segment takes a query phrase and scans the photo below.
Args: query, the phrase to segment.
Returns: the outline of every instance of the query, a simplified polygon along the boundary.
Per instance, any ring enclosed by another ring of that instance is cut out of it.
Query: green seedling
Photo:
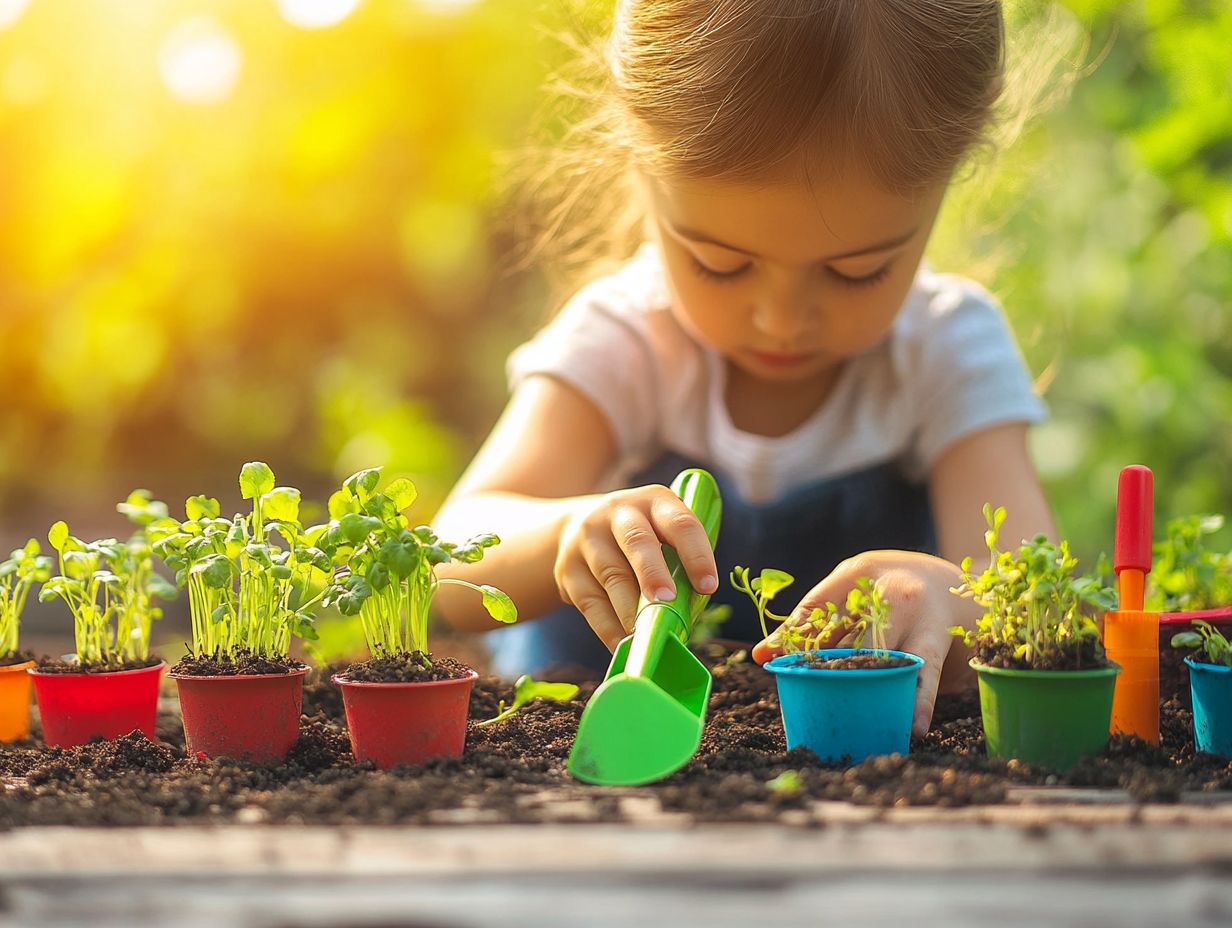
[[[800,774],[795,769],[788,769],[766,782],[766,788],[771,792],[782,795],[793,795],[805,788]]]
[[[31,586],[36,583],[43,583],[49,579],[52,563],[50,558],[42,554],[39,542],[32,538],[21,548],[15,549],[6,561],[0,562],[0,661],[17,652],[20,622]]]
[[[1196,515],[1168,521],[1166,528],[1165,539],[1154,544],[1154,562],[1149,576],[1151,589],[1147,604],[1148,611],[1196,611],[1232,605],[1232,551],[1223,552],[1210,549],[1208,539],[1224,527],[1224,518],[1219,515]]]
[[[858,649],[865,647],[866,637],[871,648],[878,651],[887,650],[887,633],[890,617],[890,607],[869,577],[859,578],[849,593],[842,608],[832,602],[827,602],[824,607],[814,608],[805,621],[789,622],[790,617],[773,614],[768,605],[778,593],[794,582],[794,577],[780,570],[766,569],[757,577],[750,580],[748,568],[736,566],[731,575],[731,583],[735,589],[748,595],[757,609],[764,637],[769,638],[771,634],[766,619],[781,623],[773,633],[786,654],[818,650],[826,646],[836,635],[841,638],[852,632],[851,646]]]
[[[535,681],[530,675],[522,675],[515,683],[513,701],[507,706],[502,699],[498,705],[498,714],[490,719],[476,723],[476,727],[484,727],[502,722],[511,717],[521,708],[531,703],[534,699],[539,698],[554,702],[567,702],[576,696],[579,688],[572,684]]]
[[[1024,668],[1043,667],[1053,656],[1068,655],[1081,665],[1085,653],[1093,654],[1097,665],[1104,663],[1098,624],[1084,609],[1110,610],[1115,604],[1114,592],[1097,577],[1076,575],[1078,561],[1070,553],[1067,541],[1053,544],[1043,534],[1023,543],[1014,551],[1000,552],[997,543],[1007,510],[984,505],[984,514],[988,527],[984,537],[991,556],[987,567],[978,576],[972,572],[972,558],[966,557],[961,564],[963,583],[950,592],[978,603],[985,610],[973,631],[958,625],[950,628],[951,634],[962,638],[968,646],[978,645],[998,651],[1009,650],[1015,663]]]
[[[185,519],[154,517],[147,527],[155,551],[176,573],[177,585],[188,590],[192,629],[192,652],[195,657],[220,656],[236,657],[242,650],[268,657],[288,657],[292,636],[314,639],[313,612],[324,598],[334,571],[331,556],[314,542],[327,526],[305,529],[299,520],[301,493],[295,488],[277,486],[273,471],[263,461],[244,464],[238,480],[242,499],[251,501],[251,511],[223,519],[218,499],[194,495],[185,502]]]
[[[1193,624],[1196,630],[1180,632],[1172,637],[1171,642],[1172,647],[1197,649],[1204,653],[1207,663],[1232,667],[1232,645],[1220,630],[1209,623],[1201,620],[1194,620]]]
[[[152,521],[137,518],[121,504],[121,509],[142,527],[126,542],[109,539],[87,542],[73,536],[64,521],[58,521],[49,529],[48,540],[57,554],[59,574],[49,578],[40,589],[40,601],[63,600],[74,617],[74,633],[77,658],[81,664],[114,663],[148,659],[151,623],[162,616],[162,609],[155,604],[156,599],[170,600],[176,596],[176,590],[154,570],[153,553],[147,533]],[[139,497],[156,514],[166,509],[139,490],[129,501]]]
[[[430,606],[441,584],[463,586],[479,593],[487,614],[500,623],[516,622],[517,610],[509,597],[497,588],[452,578],[437,578],[434,568],[448,562],[476,563],[482,559],[486,550],[500,542],[497,536],[485,533],[462,544],[442,542],[427,524],[412,528],[403,512],[416,500],[414,483],[404,478],[394,480],[378,491],[380,468],[360,471],[348,478],[329,500],[330,523],[310,533],[312,540],[331,556],[338,569],[325,594],[325,603],[335,605],[345,615],[360,615],[371,656],[378,658],[420,651],[427,656]]]

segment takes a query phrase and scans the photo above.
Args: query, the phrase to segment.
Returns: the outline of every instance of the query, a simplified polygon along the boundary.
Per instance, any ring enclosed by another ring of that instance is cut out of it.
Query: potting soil
[[[818,799],[874,806],[953,806],[1005,802],[1009,788],[1020,785],[1065,785],[1121,788],[1135,801],[1176,802],[1192,791],[1232,791],[1232,760],[1194,754],[1191,715],[1174,699],[1163,705],[1161,747],[1116,735],[1102,756],[1083,761],[1065,776],[1017,762],[986,758],[976,693],[941,696],[930,733],[912,743],[910,755],[872,758],[853,766],[823,765],[807,750],[786,751],[773,677],[757,666],[728,655],[711,654],[714,684],[703,741],[696,757],[676,775],[651,786],[615,790],[584,785],[570,777],[565,766],[581,710],[595,684],[585,685],[576,700],[561,704],[537,701],[504,723],[476,729],[473,723],[496,715],[498,701],[511,699],[512,684],[482,677],[472,691],[467,751],[462,759],[380,771],[352,762],[338,691],[324,671],[306,688],[301,736],[284,765],[270,768],[185,755],[178,713],[160,714],[157,745],[137,734],[64,751],[32,742],[0,748],[0,825],[162,825],[220,823],[433,824],[564,821],[622,821],[647,802],[687,820],[818,822],[808,812]],[[775,779],[790,769],[798,776]]]

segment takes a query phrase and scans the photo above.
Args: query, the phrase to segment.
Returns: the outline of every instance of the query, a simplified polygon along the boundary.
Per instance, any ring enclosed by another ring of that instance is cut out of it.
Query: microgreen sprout
[[[984,513],[988,528],[984,537],[990,553],[989,565],[978,575],[972,572],[972,558],[966,557],[961,564],[963,583],[950,591],[975,602],[985,609],[974,630],[958,626],[951,627],[950,633],[963,639],[968,646],[978,645],[983,651],[1009,659],[1016,666],[1027,668],[1045,666],[1061,655],[1068,655],[1073,663],[1103,664],[1097,621],[1084,611],[1084,606],[1106,611],[1114,605],[1113,591],[1096,577],[1075,575],[1078,562],[1070,553],[1067,541],[1053,544],[1043,534],[1024,542],[1013,551],[1001,552],[996,545],[1007,511],[985,504]]]
[[[766,782],[766,788],[771,792],[782,795],[793,795],[801,791],[805,787],[798,771],[789,768]]]
[[[577,685],[562,683],[542,682],[534,680],[530,675],[523,675],[515,683],[513,699],[507,707],[502,699],[498,705],[498,714],[490,719],[476,723],[476,727],[483,727],[502,722],[511,717],[520,709],[538,698],[556,702],[567,702],[575,697],[579,689]]]
[[[1152,611],[1182,611],[1201,610],[1232,605],[1232,551],[1224,552],[1212,550],[1206,539],[1223,529],[1224,519],[1219,515],[1192,515],[1167,522],[1164,539],[1154,544],[1154,561],[1150,576],[1151,593],[1147,606]]]
[[[118,507],[142,527],[125,543],[111,538],[87,542],[72,535],[66,523],[58,520],[49,530],[48,539],[57,555],[59,574],[48,579],[40,589],[40,602],[60,598],[73,613],[76,654],[80,664],[114,663],[148,659],[151,621],[161,617],[162,609],[154,604],[154,599],[173,599],[176,590],[154,570],[153,554],[147,532],[152,524],[166,509],[140,490],[130,497],[130,505],[136,500],[155,515],[147,521],[122,505]]]
[[[1172,637],[1171,644],[1173,648],[1189,648],[1198,649],[1205,654],[1205,663],[1232,667],[1232,645],[1220,630],[1209,623],[1201,620],[1196,620],[1192,623],[1196,630],[1180,632]]]
[[[36,583],[42,583],[49,579],[52,562],[50,558],[42,554],[39,542],[32,538],[21,548],[15,549],[7,559],[0,563],[0,659],[6,658],[17,651],[20,621],[31,586]]]
[[[223,655],[234,658],[243,650],[259,656],[288,657],[291,637],[314,638],[313,610],[323,599],[334,569],[330,556],[313,542],[314,530],[306,530],[299,521],[301,493],[295,488],[277,486],[273,471],[263,461],[244,464],[238,480],[242,499],[251,501],[251,512],[223,519],[219,500],[201,495],[187,498],[184,521],[156,517],[148,527],[157,554],[176,572],[177,584],[188,589],[192,629],[192,652],[197,658]]]
[[[437,578],[435,566],[453,561],[472,564],[481,560],[486,550],[500,542],[496,535],[482,534],[462,544],[442,542],[427,524],[412,528],[404,512],[417,498],[414,484],[405,478],[395,479],[379,491],[380,468],[360,471],[348,478],[329,500],[330,523],[313,539],[330,553],[339,569],[326,592],[325,603],[335,604],[344,615],[360,615],[371,654],[375,658],[418,652],[428,655],[428,624],[432,600],[441,584],[459,585],[477,591],[488,614],[498,622],[511,623],[517,619],[516,609],[508,596],[497,588],[453,578]]]
[[[839,638],[852,633],[852,648],[864,648],[866,636],[869,646],[876,651],[887,650],[887,634],[890,618],[890,606],[870,578],[859,578],[848,594],[842,608],[832,602],[827,602],[824,607],[814,608],[804,621],[789,621],[790,616],[781,616],[770,611],[769,604],[778,593],[795,581],[791,575],[779,570],[767,569],[750,581],[748,568],[736,566],[730,576],[733,587],[749,596],[757,609],[764,637],[769,638],[771,634],[766,623],[767,618],[781,623],[774,634],[786,654],[822,649],[838,633]]]

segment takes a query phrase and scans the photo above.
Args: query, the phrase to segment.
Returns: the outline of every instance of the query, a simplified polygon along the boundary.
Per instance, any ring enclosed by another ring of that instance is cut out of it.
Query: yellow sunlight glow
[[[0,29],[6,28],[16,22],[21,16],[29,5],[29,0],[0,0]]]
[[[337,24],[353,12],[359,4],[359,0],[278,0],[278,6],[283,17],[291,24],[301,28],[310,29],[326,28]]]
[[[187,102],[203,104],[216,103],[226,98],[233,90],[238,80],[242,61],[242,53],[236,41],[219,22],[211,17],[199,16],[182,21],[170,33],[159,51],[159,65],[163,81],[173,95]]]

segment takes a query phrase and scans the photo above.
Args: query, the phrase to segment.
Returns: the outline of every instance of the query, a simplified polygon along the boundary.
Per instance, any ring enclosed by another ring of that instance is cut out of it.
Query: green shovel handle
[[[654,602],[642,596],[637,604],[639,619],[649,605],[666,606],[679,618],[671,631],[682,643],[686,643],[691,633],[693,625],[708,603],[711,594],[702,594],[695,591],[681,562],[674,549],[664,544],[663,552],[676,593],[671,601]],[[722,513],[722,503],[717,482],[707,470],[691,467],[681,472],[671,484],[671,488],[702,523],[713,551],[717,540]]]

